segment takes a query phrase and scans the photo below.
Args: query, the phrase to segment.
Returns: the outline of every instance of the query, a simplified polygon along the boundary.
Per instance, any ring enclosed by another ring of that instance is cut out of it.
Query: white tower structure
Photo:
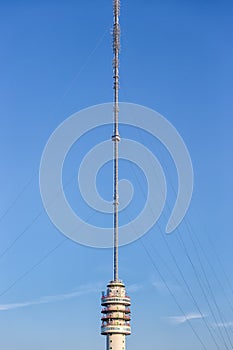
[[[119,280],[118,275],[118,205],[119,201],[118,190],[118,145],[120,138],[118,127],[118,120],[119,108],[118,104],[119,86],[119,60],[120,38],[120,27],[119,22],[120,4],[120,0],[114,0],[114,14],[113,37],[113,48],[114,56],[113,63],[114,95],[114,107],[113,111],[114,117],[114,129],[112,139],[114,146],[114,227],[114,243],[113,266],[113,280],[108,283],[106,293],[102,293],[101,303],[102,307],[102,317],[101,334],[106,336],[106,350],[126,350],[126,335],[131,335],[130,318],[130,297],[126,295],[125,287],[123,282]]]

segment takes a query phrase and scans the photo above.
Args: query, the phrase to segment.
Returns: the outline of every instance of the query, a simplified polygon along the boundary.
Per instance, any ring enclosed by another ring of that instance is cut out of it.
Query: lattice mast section
[[[118,220],[118,208],[119,204],[118,183],[118,144],[120,140],[119,130],[118,126],[119,114],[119,61],[120,39],[120,26],[119,22],[120,8],[120,0],[114,0],[114,14],[113,37],[113,51],[114,55],[113,62],[113,68],[114,76],[113,74],[114,83],[113,87],[114,89],[114,132],[112,138],[113,143],[114,141],[114,258],[114,281],[118,281]]]

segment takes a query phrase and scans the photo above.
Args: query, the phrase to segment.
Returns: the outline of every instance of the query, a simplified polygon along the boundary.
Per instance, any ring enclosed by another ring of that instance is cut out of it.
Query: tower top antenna
[[[114,264],[114,281],[118,281],[118,208],[119,204],[118,183],[118,145],[120,138],[118,127],[119,109],[119,61],[120,39],[120,27],[119,23],[120,7],[120,0],[114,0],[114,13],[113,36],[113,52],[114,56],[113,61],[113,75],[114,83],[113,87],[114,91],[114,112],[113,110],[114,116],[114,132],[112,138],[113,143],[114,141],[114,203],[113,201],[114,207],[114,258],[113,256]]]

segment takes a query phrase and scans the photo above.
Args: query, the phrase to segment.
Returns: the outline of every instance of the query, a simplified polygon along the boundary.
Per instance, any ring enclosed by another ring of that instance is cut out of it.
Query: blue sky
[[[164,230],[174,200],[177,183],[175,168],[169,156],[157,141],[145,134],[139,141],[150,147],[163,164],[169,182],[167,205],[158,223],[142,239],[120,249],[120,276],[125,281],[132,299],[132,335],[128,339],[128,348],[138,350],[145,346],[148,350],[159,348],[166,350],[228,349],[233,341],[233,306],[232,248],[233,244],[231,223],[233,194],[232,139],[233,32],[232,19],[233,6],[231,1],[122,1],[121,12],[122,39],[120,68],[121,78],[120,100],[150,107],[165,116],[178,130],[188,147],[193,163],[195,179],[193,198],[186,218],[172,235],[166,236]],[[57,126],[72,114],[84,108],[112,100],[112,51],[111,47],[112,1],[14,1],[0,2],[0,30],[1,34],[0,75],[1,161],[0,184],[1,188],[0,211],[0,326],[1,330],[0,347],[5,350],[87,349],[103,349],[105,345],[104,337],[100,335],[100,294],[112,276],[112,250],[94,249],[69,241],[53,226],[44,210],[40,196],[38,175],[41,155],[48,138]],[[129,209],[130,216],[140,209],[145,198],[146,186],[139,170],[121,162],[121,176],[128,174],[137,194],[134,204]],[[77,211],[79,195],[75,178],[80,155],[73,149],[67,160],[64,179],[73,178],[67,189],[67,196]],[[97,180],[102,195],[109,200],[112,196],[111,165],[105,167]],[[96,130],[94,138],[97,142],[111,136],[111,127]],[[92,135],[87,136],[79,146],[83,155],[93,140]],[[138,134],[122,127],[121,135],[137,138]],[[135,179],[135,171],[142,180],[142,190]],[[83,206],[80,215],[88,217],[88,210]]]

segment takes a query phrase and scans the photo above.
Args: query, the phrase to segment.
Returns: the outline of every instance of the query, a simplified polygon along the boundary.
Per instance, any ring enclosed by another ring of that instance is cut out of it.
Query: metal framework
[[[118,145],[120,138],[118,127],[119,107],[119,61],[120,39],[120,27],[119,23],[120,5],[120,0],[114,0],[114,15],[113,38],[113,51],[114,55],[113,62],[113,68],[114,76],[113,74],[114,84],[113,86],[114,90],[114,132],[112,138],[113,143],[114,141],[114,203],[113,201],[114,207],[114,281],[118,282],[118,220],[118,208],[119,204],[118,183]]]

